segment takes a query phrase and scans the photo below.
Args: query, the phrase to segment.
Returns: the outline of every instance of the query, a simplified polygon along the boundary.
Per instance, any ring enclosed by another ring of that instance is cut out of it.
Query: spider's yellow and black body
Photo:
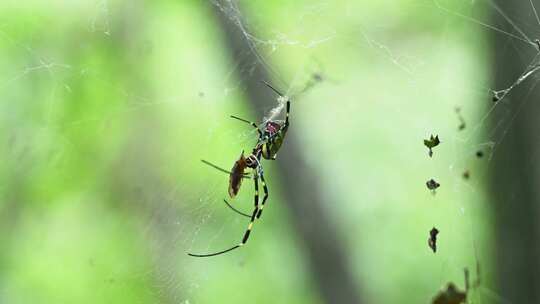
[[[248,156],[244,156],[243,151],[240,157],[235,163],[231,171],[225,170],[213,164],[203,160],[203,162],[221,171],[229,174],[229,195],[233,199],[239,191],[243,178],[247,178],[248,174],[244,173],[245,169],[249,168],[253,170],[253,178],[255,191],[254,200],[254,209],[251,215],[238,211],[225,200],[224,200],[228,207],[240,214],[250,218],[249,224],[240,243],[230,248],[215,253],[205,254],[188,254],[195,257],[210,257],[228,252],[238,248],[246,244],[252,229],[255,220],[260,218],[265,204],[269,195],[267,186],[264,177],[264,172],[261,163],[261,159],[275,160],[278,152],[281,147],[288,129],[289,125],[290,99],[283,95],[269,84],[265,82],[266,85],[279,95],[282,100],[286,100],[286,116],[284,121],[270,120],[266,122],[262,131],[256,123],[234,116],[230,117],[247,123],[254,127],[257,131],[259,136],[256,144],[252,151]],[[264,195],[261,204],[259,204],[259,178],[263,187]]]
[[[288,121],[286,120],[283,124],[273,121],[267,121],[265,128],[265,136],[260,143],[261,147],[262,156],[266,159],[270,159],[275,160],[277,153],[280,149],[288,129]]]

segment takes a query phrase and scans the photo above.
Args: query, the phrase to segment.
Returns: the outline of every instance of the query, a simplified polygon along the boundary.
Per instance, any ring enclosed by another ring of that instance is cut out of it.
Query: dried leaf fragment
[[[429,150],[428,154],[431,158],[433,154],[433,153],[432,149],[440,144],[440,139],[439,141],[438,135],[436,136],[431,135],[429,139],[424,139],[424,144]]]
[[[443,290],[439,292],[433,300],[432,304],[459,304],[464,303],[466,302],[467,294],[464,292],[458,290],[456,286],[452,283],[448,283],[447,288],[446,290]]]
[[[426,182],[426,184],[427,188],[433,192],[433,194],[435,194],[435,190],[440,187],[440,183],[439,183],[433,179],[431,179]]]
[[[433,227],[430,231],[430,235],[428,239],[428,245],[433,251],[435,253],[437,249],[437,236],[439,232],[439,231],[437,228]]]

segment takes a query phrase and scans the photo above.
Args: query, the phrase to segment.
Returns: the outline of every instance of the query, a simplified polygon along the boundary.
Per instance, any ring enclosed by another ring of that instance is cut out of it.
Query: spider
[[[253,170],[253,177],[255,191],[254,198],[254,209],[251,215],[238,211],[225,200],[224,201],[232,210],[251,219],[240,243],[227,249],[218,252],[206,254],[196,254],[188,253],[188,255],[195,257],[209,257],[223,254],[238,248],[246,244],[249,238],[255,220],[260,218],[264,207],[269,195],[268,189],[264,177],[264,171],[261,162],[262,158],[269,160],[275,160],[278,152],[282,144],[289,126],[290,99],[282,94],[276,89],[269,84],[263,81],[263,83],[275,92],[281,100],[286,100],[286,114],[285,121],[269,120],[264,124],[264,128],[260,129],[256,123],[234,116],[230,117],[249,124],[257,130],[259,136],[256,144],[250,155],[244,156],[243,152],[230,171],[221,168],[209,162],[202,160],[205,163],[221,171],[229,174],[229,187],[228,191],[231,198],[235,197],[239,190],[243,179],[250,176],[244,172],[248,168]],[[263,188],[264,194],[261,204],[259,206],[259,178]]]

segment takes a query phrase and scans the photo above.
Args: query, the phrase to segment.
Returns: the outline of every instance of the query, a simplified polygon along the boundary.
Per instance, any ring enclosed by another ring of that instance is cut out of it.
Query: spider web
[[[489,0],[481,1],[303,1],[282,3],[214,1],[151,4],[134,1],[97,1],[0,4],[6,18],[0,24],[0,129],[3,133],[0,197],[4,247],[0,260],[6,266],[0,282],[0,303],[109,302],[113,301],[190,303],[247,300],[320,303],[301,245],[294,236],[272,164],[264,166],[271,194],[263,220],[257,223],[248,247],[225,257],[200,260],[188,258],[185,252],[213,252],[237,243],[247,224],[222,203],[227,187],[227,176],[200,163],[201,157],[228,169],[242,150],[250,151],[257,135],[249,126],[227,118],[232,114],[260,123],[283,115],[283,99],[268,100],[265,118],[253,117],[244,100],[247,89],[238,76],[262,67],[270,76],[277,88],[293,99],[291,124],[301,132],[306,161],[321,175],[327,210],[343,236],[349,262],[370,303],[426,303],[450,280],[462,287],[464,266],[473,271],[477,262],[482,266],[482,285],[470,295],[473,303],[512,303],[498,294],[495,286],[489,213],[485,184],[489,166],[499,144],[491,139],[497,130],[506,133],[532,99],[527,96],[539,83],[540,56],[528,57],[540,34],[537,4],[526,0],[538,23],[524,23]],[[507,87],[493,88],[486,67],[484,39],[495,32],[508,38],[505,48],[517,49],[522,56],[514,63],[523,69]],[[213,10],[226,15],[242,32],[256,61],[233,61],[225,47]],[[490,131],[485,126],[495,109],[516,102],[521,106]],[[234,204],[238,209],[251,210],[253,185],[247,180]],[[440,135],[442,142],[430,160],[420,141],[432,133]],[[426,245],[430,227],[440,228],[439,251],[434,255]],[[425,189],[424,181],[433,177],[442,184],[435,196]],[[467,126],[460,132],[454,108],[458,106]],[[487,155],[480,160],[474,155],[479,149]],[[503,21],[511,25],[513,31],[502,30]],[[469,181],[461,177],[466,169],[472,175]],[[496,14],[496,25],[485,15]]]

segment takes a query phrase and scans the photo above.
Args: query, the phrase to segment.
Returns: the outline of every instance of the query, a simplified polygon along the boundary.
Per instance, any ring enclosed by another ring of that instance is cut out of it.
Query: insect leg
[[[233,173],[228,170],[224,169],[212,163],[205,160],[201,160],[203,163],[216,169],[219,171],[226,173],[230,175]],[[250,178],[249,175],[249,174],[244,173],[242,176],[242,178]]]

